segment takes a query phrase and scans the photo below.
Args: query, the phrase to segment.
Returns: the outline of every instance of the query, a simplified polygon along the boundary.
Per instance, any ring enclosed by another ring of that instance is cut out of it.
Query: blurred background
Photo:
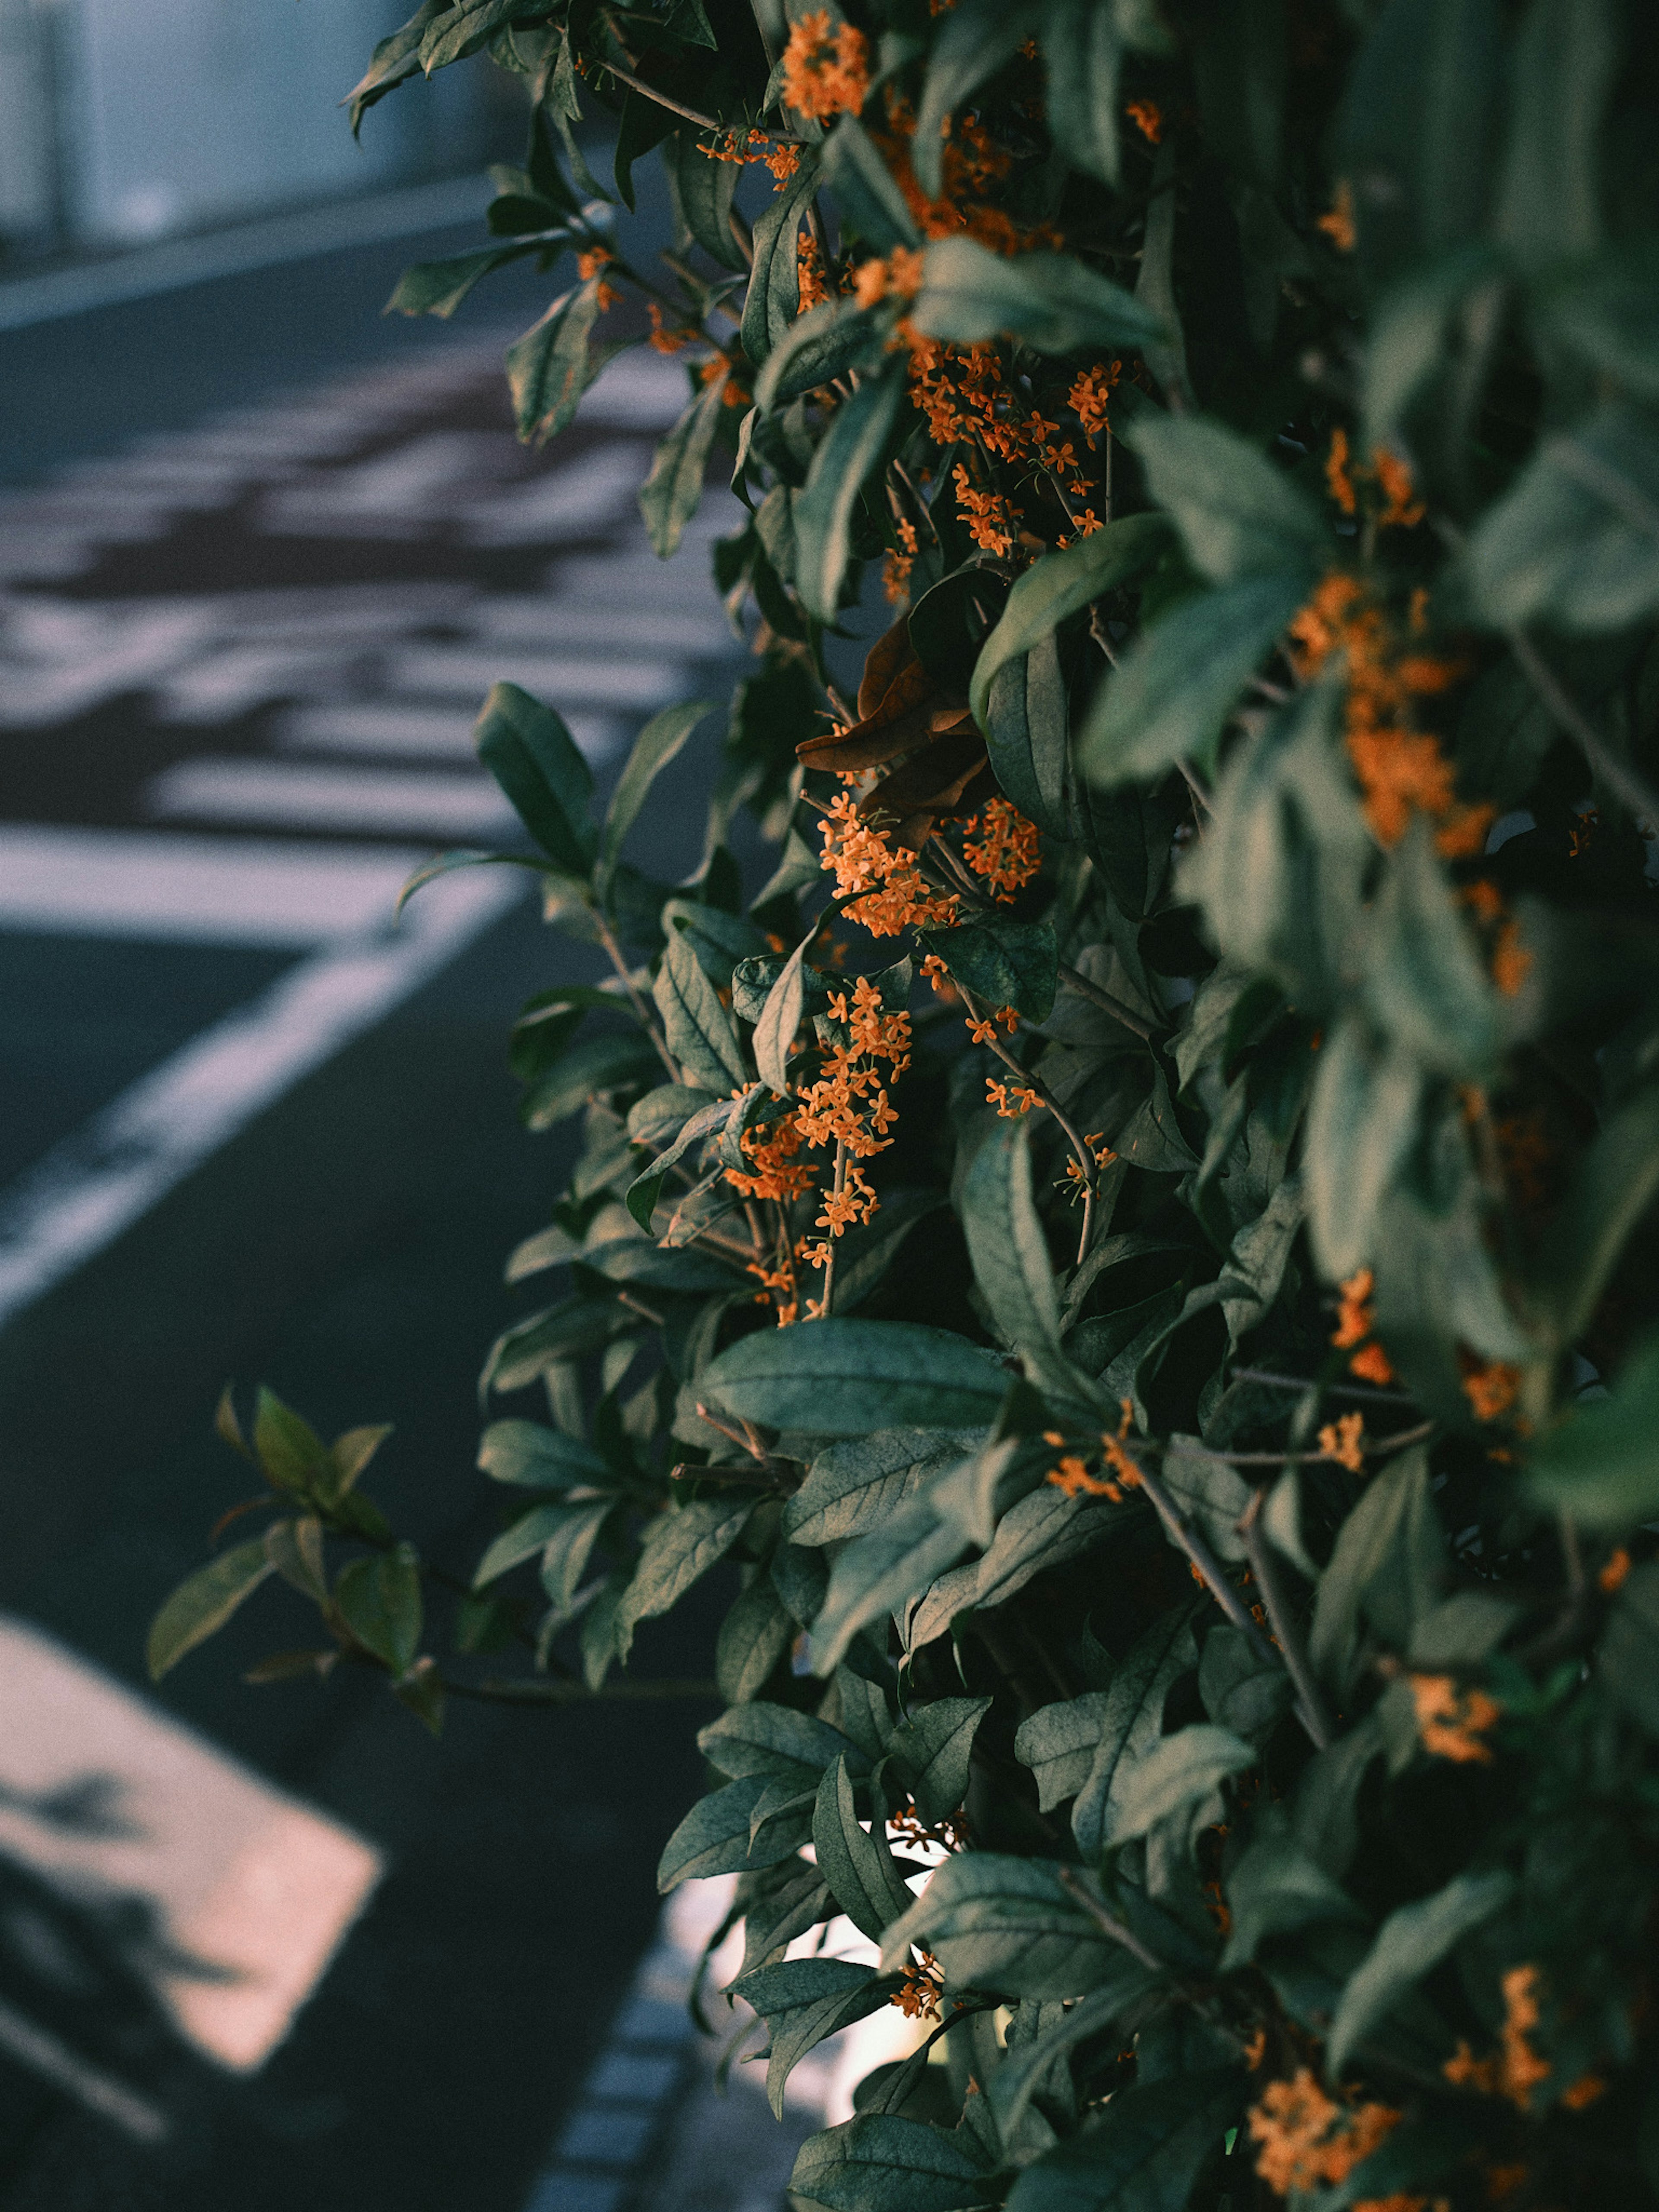
[[[395,1422],[368,1486],[432,1559],[465,1576],[494,1525],[473,1468],[482,1352],[538,1288],[502,1286],[504,1255],[548,1216],[563,1139],[523,1131],[504,1054],[508,1023],[531,991],[587,976],[584,954],[544,932],[514,870],[452,878],[392,923],[398,885],[432,851],[512,840],[515,826],[471,746],[478,700],[502,676],[559,703],[604,790],[643,717],[672,698],[722,702],[657,790],[635,856],[659,879],[696,870],[708,768],[741,655],[708,583],[708,547],[738,510],[714,489],[678,561],[665,569],[643,544],[634,492],[689,390],[684,368],[641,349],[610,368],[551,453],[514,441],[500,356],[559,283],[518,268],[480,289],[453,325],[382,315],[403,267],[481,242],[487,161],[520,159],[526,118],[514,82],[477,61],[377,106],[355,146],[338,103],[403,9],[372,0],[0,0],[0,2206],[7,2212],[280,2212],[347,2201],[368,2212],[672,2212],[776,2207],[799,2135],[848,2107],[845,2055],[798,2071],[799,2108],[777,2130],[749,2069],[717,2106],[683,2001],[696,1952],[723,1907],[707,1899],[659,1927],[653,1875],[662,1840],[702,1784],[689,1706],[532,1715],[459,1705],[437,1744],[368,1676],[247,1686],[249,1666],[316,1634],[299,1599],[277,1584],[153,1691],[142,1667],[147,1623],[246,1486],[211,1423],[221,1386],[270,1383],[324,1431]],[[640,1649],[645,1672],[702,1668],[707,1623],[679,1617]],[[629,249],[667,238],[666,210],[646,194]]]

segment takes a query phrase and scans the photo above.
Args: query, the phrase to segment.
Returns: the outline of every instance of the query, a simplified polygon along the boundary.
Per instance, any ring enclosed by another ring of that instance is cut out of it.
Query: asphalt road
[[[430,1556],[465,1572],[494,1524],[473,1466],[482,1349],[533,1293],[502,1289],[504,1253],[545,1218],[562,1172],[562,1141],[524,1133],[503,1058],[506,1025],[529,992],[588,970],[522,903],[455,912],[413,946],[384,935],[385,889],[415,853],[500,830],[465,732],[492,674],[560,682],[559,656],[582,665],[573,722],[604,777],[649,705],[731,676],[714,603],[653,575],[628,489],[678,403],[671,377],[620,378],[550,467],[514,444],[495,363],[501,338],[545,304],[531,278],[478,295],[481,340],[377,312],[404,263],[476,242],[475,228],[322,254],[0,335],[0,1606],[123,1683],[139,1686],[147,1622],[241,1486],[210,1422],[222,1382],[266,1381],[329,1432],[367,1420],[398,1425],[368,1486]],[[438,1745],[369,1678],[250,1689],[242,1668],[307,1633],[301,1601],[277,1587],[163,1683],[159,1708],[376,1847],[386,1873],[275,2058],[247,2081],[185,2057],[157,2077],[172,2133],[153,2148],[0,2054],[0,2207],[50,2212],[285,2212],[346,2203],[363,2212],[518,2212],[657,1919],[652,1873],[662,1838],[700,1784],[686,1707],[531,1716],[457,1706]],[[640,864],[672,878],[696,863],[709,725],[665,781],[640,834]],[[646,1670],[704,1667],[696,1620],[640,1639]],[[338,1024],[310,1058],[290,1033],[304,992]]]

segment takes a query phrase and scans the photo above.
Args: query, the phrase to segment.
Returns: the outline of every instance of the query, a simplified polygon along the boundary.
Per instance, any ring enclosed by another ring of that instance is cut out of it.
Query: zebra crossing
[[[697,667],[740,649],[722,619],[701,553],[739,510],[712,490],[682,560],[665,568],[645,544],[635,501],[653,444],[685,403],[685,373],[650,352],[621,356],[586,398],[572,434],[550,455],[520,447],[507,421],[497,332],[161,436],[0,497],[0,933],[291,950],[295,964],[60,1138],[0,1194],[0,1326],[122,1231],[246,1121],[435,973],[525,894],[518,871],[478,871],[437,882],[393,925],[398,886],[434,850],[521,842],[516,818],[473,754],[471,728],[483,692],[503,678],[556,703],[596,772],[617,760],[643,717],[694,687]]]

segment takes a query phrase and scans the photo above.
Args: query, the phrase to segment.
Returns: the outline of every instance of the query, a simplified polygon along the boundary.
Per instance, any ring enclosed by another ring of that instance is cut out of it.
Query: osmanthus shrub
[[[718,457],[749,516],[713,553],[719,592],[759,612],[691,884],[653,884],[625,856],[653,780],[708,708],[673,708],[645,728],[603,816],[556,706],[498,685],[477,742],[534,843],[550,921],[603,949],[611,981],[548,989],[514,1036],[532,1127],[583,1120],[568,1193],[507,1269],[562,1287],[491,1350],[481,1466],[504,1503],[443,1665],[423,1648],[424,1563],[353,1486],[380,1432],[320,1440],[269,1398],[251,1437],[276,1517],[174,1594],[155,1627],[159,1672],[274,1572],[315,1597],[337,1654],[375,1666],[435,1725],[447,1688],[545,1703],[708,1687],[630,1676],[635,1631],[717,1569],[730,1598],[711,1662],[724,1711],[701,1731],[713,1784],[666,1847],[661,1884],[736,1873],[747,1949],[735,1986],[766,2022],[772,2094],[819,2039],[894,2003],[918,2021],[918,2048],[800,2154],[797,2197],[838,2212],[1218,2208],[1638,2208],[1659,2196],[1659,952],[1651,850],[1659,823],[1659,15],[1606,0],[865,0],[857,7],[430,0],[376,52],[356,107],[481,48],[526,81],[535,119],[524,168],[498,173],[485,246],[405,277],[396,304],[446,314],[492,265],[528,256],[574,278],[507,357],[523,434],[557,433],[619,344],[646,342],[687,365],[687,404],[640,492],[657,550],[672,554]],[[643,270],[580,149],[614,117],[616,194],[654,149],[672,183],[678,240]],[[781,851],[749,896],[726,837],[745,805]],[[516,1679],[477,1672],[516,1633],[530,1655]],[[866,638],[855,697],[825,661]]]

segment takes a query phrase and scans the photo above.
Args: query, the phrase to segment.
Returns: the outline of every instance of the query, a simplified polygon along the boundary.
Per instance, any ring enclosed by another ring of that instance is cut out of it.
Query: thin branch
[[[1172,1970],[1095,1895],[1074,1868],[1062,1865],[1057,1870],[1058,1882],[1084,1910],[1103,1934],[1126,1949],[1149,1970],[1165,1975]]]
[[[1209,1546],[1177,1504],[1160,1479],[1141,1468],[1139,1483],[1177,1547],[1187,1553],[1208,1589],[1231,1622],[1244,1634],[1259,1657],[1267,1663],[1278,1663],[1279,1655],[1221,1568]]]
[[[676,1085],[684,1081],[683,1073],[669,1053],[655,1010],[647,1007],[633,981],[618,942],[605,916],[596,908],[593,915],[601,942],[626,993],[633,1010],[647,1030],[671,1079]]]
[[[1282,1658],[1297,1696],[1303,1723],[1319,1750],[1324,1750],[1334,1739],[1336,1729],[1290,1615],[1289,1607],[1273,1553],[1260,1528],[1260,1515],[1267,1492],[1258,1488],[1237,1525]]]
[[[1297,1392],[1315,1389],[1327,1395],[1415,1407],[1416,1401],[1411,1393],[1336,1380],[1324,1382],[1315,1377],[1296,1377],[1254,1368],[1235,1368],[1232,1379],[1251,1381]]]
[[[1018,1077],[1021,1085],[1034,1092],[1042,1106],[1055,1119],[1068,1141],[1086,1198],[1085,1227],[1085,1239],[1092,1225],[1092,1204],[1098,1171],[1092,1152],[1074,1127],[1042,1078],[1025,1068],[994,1034],[985,1040],[994,1054]],[[994,1018],[970,991],[959,984],[964,1004],[978,1022],[994,1028]],[[1086,1241],[1079,1252],[1078,1265],[1086,1255]]]
[[[817,1319],[828,1318],[830,1313],[839,1231],[832,1227],[828,1238],[828,1255],[825,1264],[822,1294],[819,1303]],[[845,1184],[848,1154],[844,1140],[837,1139],[833,1188],[835,1198],[842,1197]]]
[[[1158,1032],[1126,1003],[1095,983],[1064,962],[1057,963],[1057,979],[1077,994],[1087,999],[1146,1042],[1152,1042]]]
[[[1235,1466],[1273,1466],[1313,1463],[1331,1460],[1334,1455],[1323,1450],[1278,1450],[1234,1452],[1183,1442],[1164,1449],[1175,1451],[1177,1456],[1220,1462]],[[1368,1442],[1363,1448],[1368,1457],[1383,1458],[1430,1437],[1435,1425],[1431,1420]]]
[[[617,1294],[619,1303],[653,1326],[659,1328],[665,1325],[664,1317],[628,1291],[619,1289]]]

